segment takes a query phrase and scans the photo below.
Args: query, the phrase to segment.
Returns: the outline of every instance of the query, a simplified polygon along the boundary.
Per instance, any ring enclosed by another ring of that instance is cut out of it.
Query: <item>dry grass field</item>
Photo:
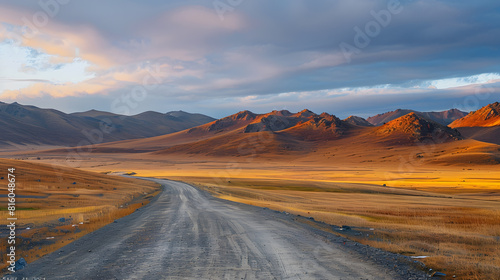
[[[331,225],[352,227],[352,231],[335,231],[337,233],[366,244],[411,256],[417,257],[430,268],[446,273],[452,279],[486,279],[498,279],[500,274],[500,180],[498,176],[498,165],[500,157],[500,146],[473,140],[466,140],[447,143],[430,143],[419,145],[387,145],[387,138],[376,142],[360,134],[360,137],[341,139],[301,151],[277,153],[265,150],[267,146],[259,143],[248,142],[241,153],[231,156],[213,156],[196,152],[173,152],[168,154],[142,153],[125,153],[128,143],[123,142],[121,150],[110,152],[93,152],[87,157],[77,160],[69,159],[57,152],[27,153],[21,156],[25,161],[42,162],[62,165],[70,163],[83,170],[98,172],[118,171],[135,172],[138,176],[157,177],[186,181],[205,189],[222,198],[287,212],[313,218]]]
[[[451,275],[456,275],[457,279],[494,279],[500,275],[500,204],[499,200],[479,199],[455,192],[451,194],[433,193],[427,191],[411,190],[360,184],[298,181],[300,180],[234,179],[225,183],[214,183],[213,178],[180,178],[212,193],[220,198],[296,214],[337,226],[348,225],[354,230],[345,232],[345,236],[365,244],[410,256],[427,256],[421,260],[429,267]]]
[[[7,205],[7,168],[15,168],[16,184],[16,230],[16,251],[29,263],[42,256],[58,249],[70,242],[119,218],[129,214],[148,202],[159,190],[158,185],[153,183],[120,177],[42,164],[36,164],[12,160],[0,159],[1,178],[0,183],[5,185],[0,190],[0,196],[4,197],[0,206],[0,219],[5,221],[8,216]],[[6,239],[8,232],[2,229],[0,243],[7,244]],[[1,254],[0,259],[2,271],[6,266],[5,254]]]
[[[257,157],[251,160],[210,158],[206,157],[156,159],[130,162],[124,161],[117,165],[103,166],[83,165],[91,170],[101,170],[113,168],[136,171],[138,175],[160,177],[189,182],[212,193],[221,198],[273,209],[316,219],[332,225],[353,227],[352,232],[339,232],[347,237],[365,244],[414,257],[427,256],[418,260],[435,270],[441,271],[456,279],[496,279],[500,273],[500,182],[496,165],[482,164],[444,164],[433,158],[428,162],[411,162],[411,169],[401,169],[400,162],[371,163],[341,160],[342,164],[321,162],[320,158],[327,158],[326,153],[318,153],[317,158],[305,157],[299,160],[268,161],[265,157]],[[397,155],[406,155],[407,150],[402,149]]]

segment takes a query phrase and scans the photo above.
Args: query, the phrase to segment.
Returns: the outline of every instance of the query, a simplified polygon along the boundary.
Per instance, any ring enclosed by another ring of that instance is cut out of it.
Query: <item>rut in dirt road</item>
[[[50,280],[57,279],[426,279],[420,272],[409,269],[396,271],[389,268],[396,264],[380,265],[361,254],[332,241],[341,237],[318,235],[306,225],[294,221],[291,217],[256,207],[220,200],[185,183],[156,179],[150,179],[162,184],[164,190],[153,202],[134,213],[83,237],[57,251],[38,260],[14,275],[20,277],[45,277]]]

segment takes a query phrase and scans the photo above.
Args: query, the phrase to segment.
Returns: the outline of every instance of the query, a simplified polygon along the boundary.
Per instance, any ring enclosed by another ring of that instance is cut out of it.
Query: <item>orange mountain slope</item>
[[[463,139],[457,131],[432,121],[427,120],[413,113],[409,114],[380,127],[370,127],[355,125],[326,113],[316,114],[308,110],[304,110],[294,114],[287,111],[275,111],[265,114],[255,114],[249,111],[245,111],[196,127],[179,132],[150,138],[107,143],[93,146],[93,151],[99,153],[115,153],[120,152],[149,153],[153,155],[180,154],[201,154],[215,156],[241,156],[258,154],[281,155],[303,154],[313,151],[318,147],[326,145],[348,145],[361,139],[366,147],[372,144],[393,145],[415,145],[425,140],[430,139],[437,143]]]
[[[113,142],[79,148],[99,157],[108,157],[113,155],[126,158],[132,157],[140,161],[145,159],[166,160],[174,159],[183,161],[196,159],[201,162],[214,159],[226,161],[252,161],[257,157],[264,161],[278,161],[293,162],[299,160],[328,163],[332,161],[345,163],[362,164],[386,163],[399,162],[400,157],[407,158],[409,154],[419,153],[418,157],[414,154],[411,159],[417,158],[419,162],[446,164],[466,164],[470,163],[493,164],[500,162],[500,147],[492,142],[487,143],[469,139],[468,134],[464,137],[456,130],[424,118],[414,113],[408,114],[379,127],[354,125],[326,113],[319,115],[307,110],[296,113],[285,111],[275,111],[265,114],[256,114],[249,111],[245,111],[202,125],[174,133],[148,138]],[[66,155],[71,151],[67,149],[38,151],[36,155]]]
[[[325,113],[318,115],[308,110],[304,110],[295,114],[286,111],[276,111],[266,114],[257,115],[250,112],[241,112],[206,125],[190,129],[184,133],[185,143],[173,146],[169,146],[164,149],[154,152],[154,154],[181,153],[187,153],[215,155],[248,155],[256,153],[284,154],[307,151],[311,146],[311,141],[329,140],[336,139],[348,134],[350,130],[354,130],[357,128],[331,115]],[[198,138],[195,142],[190,134],[196,134]],[[167,134],[164,138],[170,138]]]
[[[449,125],[450,123],[467,115],[467,113],[456,109],[451,109],[446,111],[438,112],[420,112],[412,110],[404,109],[399,109],[394,111],[388,112],[367,118],[368,122],[376,126],[379,126],[403,116],[410,113],[414,113],[426,119],[439,123],[443,125]]]
[[[243,149],[247,143],[258,143],[259,150],[267,150],[271,153],[281,153],[293,151],[304,151],[311,141],[325,141],[345,137],[351,133],[364,128],[347,123],[332,115],[325,113],[319,115],[307,110],[293,114],[288,111],[282,111],[275,111],[265,114],[256,114],[249,111],[243,111],[221,119],[202,125],[174,133],[148,138],[105,143],[92,146],[93,152],[104,153],[142,153],[151,152],[163,154],[174,151],[178,153],[184,152],[193,153],[222,154],[226,155],[242,153],[234,151]]]
[[[453,128],[462,127],[487,127],[500,126],[500,102],[495,102],[484,107],[476,111],[470,113],[466,116],[453,122],[449,126]]]
[[[382,126],[375,129],[375,134],[379,136],[388,137],[397,137],[397,141],[409,141],[413,142],[418,141],[431,140],[439,143],[456,140],[461,140],[462,138],[459,132],[436,122],[426,119],[413,112],[389,122]]]

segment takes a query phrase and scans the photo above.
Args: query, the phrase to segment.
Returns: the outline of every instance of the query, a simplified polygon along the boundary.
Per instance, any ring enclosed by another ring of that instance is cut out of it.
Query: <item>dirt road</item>
[[[344,245],[344,239],[315,229],[305,224],[295,221],[295,217],[270,210],[221,200],[184,183],[157,179],[152,179],[164,185],[164,190],[153,202],[134,213],[81,238],[57,251],[34,262],[14,275],[20,277],[44,277],[48,280],[59,279],[425,279],[424,275],[397,261],[398,256],[357,244]]]

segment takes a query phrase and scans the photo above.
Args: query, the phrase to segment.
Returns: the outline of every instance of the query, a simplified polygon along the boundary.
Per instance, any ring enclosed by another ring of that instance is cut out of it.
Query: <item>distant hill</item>
[[[490,143],[498,143],[498,130],[478,127],[473,130],[465,128],[454,129],[423,117],[417,113],[411,112],[380,126],[368,126],[362,118],[352,117],[343,120],[326,113],[318,114],[306,109],[296,113],[292,113],[286,110],[270,112],[266,114],[257,114],[247,110],[216,120],[173,133],[145,138],[124,140],[99,144],[87,148],[96,154],[133,154],[134,158],[157,158],[161,160],[173,158],[182,159],[196,159],[203,163],[206,158],[219,158],[224,162],[244,161],[251,162],[257,156],[265,162],[276,160],[285,161],[337,163],[348,162],[398,162],[402,159],[409,160],[418,159],[418,163],[429,162],[448,165],[459,164],[498,164],[498,156],[499,146]],[[146,112],[134,117],[142,121],[166,117],[158,113]],[[68,148],[59,149],[50,148],[38,154],[55,155],[68,152]],[[164,115],[171,117],[183,116],[185,112],[172,112]],[[92,112],[85,112],[91,118],[98,117],[102,113]]]
[[[200,153],[212,155],[247,155],[256,152],[272,154],[285,154],[304,151],[309,147],[308,142],[313,141],[320,142],[340,138],[357,128],[331,115],[324,113],[319,115],[306,109],[294,114],[286,110],[280,111],[275,111],[265,114],[255,114],[249,111],[243,111],[219,120],[175,134],[156,137],[154,143],[150,142],[144,148],[156,147],[160,143],[174,143],[179,144],[157,150],[153,154],[184,153]]]
[[[352,125],[326,113],[319,115],[307,110],[295,113],[284,110],[282,111],[275,111],[265,114],[258,114],[248,111],[242,111],[224,118],[179,132],[145,139],[124,141],[99,145],[95,147],[97,152],[115,152],[121,149],[126,152],[132,149],[143,151],[149,151],[155,154],[182,153],[218,155],[235,155],[249,153],[254,150],[267,151],[271,154],[285,154],[291,152],[303,151],[309,147],[310,142],[318,143],[325,141],[342,138],[357,130],[362,129],[362,127]]]
[[[314,135],[318,136],[318,133],[327,135],[331,138],[342,134],[353,126],[332,115],[325,113],[318,115],[306,109],[302,111],[294,114],[286,110],[279,111],[275,111],[265,114],[255,114],[249,111],[243,111],[238,113],[195,128],[189,129],[187,133],[199,133],[203,131],[210,132],[218,134],[231,131],[249,134],[261,132],[278,132],[284,134],[294,135],[294,137],[303,138],[309,138]]]
[[[10,104],[0,103],[0,122],[4,132],[0,137],[0,146],[32,145],[75,146],[93,144],[94,151],[105,153],[149,153],[159,155],[174,153],[183,154],[201,154],[219,156],[231,156],[257,152],[270,156],[274,154],[308,153],[322,146],[334,146],[339,144],[362,143],[363,149],[373,144],[385,146],[404,145],[413,145],[430,139],[434,143],[450,142],[467,138],[498,144],[496,129],[483,130],[473,129],[454,129],[442,124],[466,113],[455,109],[447,111],[422,113],[409,110],[399,110],[375,116],[367,120],[354,116],[342,120],[327,113],[317,114],[307,109],[294,113],[284,110],[258,114],[246,110],[217,120],[200,114],[192,114],[180,111],[169,112],[164,114],[150,111],[132,116],[126,116],[94,110],[70,114],[66,114],[56,110],[25,106],[16,103]],[[480,119],[483,123],[494,124],[498,118],[498,102],[467,115],[464,119],[476,124]],[[110,133],[94,134],[105,129],[111,129]],[[383,123],[375,128],[371,123]],[[410,112],[399,117],[395,117],[406,112]]]
[[[120,115],[108,112],[100,111],[92,109],[92,110],[87,111],[83,112],[71,113],[70,115],[74,116],[83,117],[102,118],[107,117],[120,116]]]
[[[450,124],[450,127],[456,128],[461,127],[487,127],[500,126],[500,102],[496,102],[483,107],[476,111],[470,113],[466,116],[462,118],[457,120]]]
[[[448,127],[422,117],[414,112],[408,114],[387,123],[379,127],[375,130],[378,135],[384,136],[388,136],[397,141],[407,140],[413,142],[418,141],[431,140],[436,143],[440,143],[450,141],[463,139],[459,132]]]
[[[357,127],[336,117],[336,116],[325,113],[319,115],[313,114],[308,117],[304,114],[304,110],[296,115],[303,117],[301,118],[307,117],[307,120],[301,121],[294,126],[282,131],[285,133],[293,136],[297,139],[309,141],[330,140],[341,138],[346,136],[357,129]],[[308,114],[311,111],[307,111]]]
[[[258,114],[248,111],[242,111],[224,118],[199,126],[175,133],[150,138],[109,143],[95,146],[94,151],[99,153],[134,152],[143,152],[155,155],[178,154],[192,154],[214,156],[247,156],[257,153],[263,156],[305,154],[314,151],[315,147],[334,146],[338,143],[371,143],[362,145],[363,147],[374,144],[389,145],[411,145],[430,139],[437,143],[458,140],[462,139],[459,132],[413,113],[403,116],[380,127],[364,126],[361,118],[347,118],[359,124],[354,124],[346,120],[342,120],[333,115],[323,113],[319,115],[308,110],[294,113],[284,110],[275,111],[265,114]]]
[[[98,143],[156,136],[183,130],[191,127],[200,125],[215,120],[207,116],[182,112],[171,112],[164,114],[153,112],[148,112],[132,116],[126,116],[93,110],[85,112],[70,114],[51,109],[43,109],[33,106],[22,105],[15,102],[10,104],[0,102],[0,127],[3,131],[0,135],[0,146],[10,146],[22,148],[22,145],[74,146]],[[102,134],[94,133],[99,130]]]
[[[382,125],[410,113],[414,113],[422,117],[433,121],[443,125],[448,125],[454,121],[458,119],[462,118],[468,114],[457,109],[453,109],[445,111],[439,112],[420,112],[412,110],[399,109],[394,111],[393,111],[367,118],[368,122],[376,126]]]
[[[349,116],[348,118],[344,119],[344,121],[353,125],[362,126],[373,126],[373,124],[372,124],[365,119],[357,116]]]

